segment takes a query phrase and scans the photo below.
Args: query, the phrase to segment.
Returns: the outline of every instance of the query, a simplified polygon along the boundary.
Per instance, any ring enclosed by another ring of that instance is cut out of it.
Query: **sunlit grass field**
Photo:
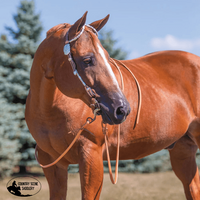
[[[104,176],[104,182],[100,200],[163,200],[185,200],[185,198],[181,182],[177,179],[173,172],[165,172],[163,173],[140,174],[124,173],[119,173],[119,177],[117,185],[112,185],[109,178],[109,174],[105,173]],[[13,177],[7,178],[1,181],[0,182],[0,200],[48,200],[49,198],[48,184],[40,169],[36,169],[37,173],[31,174],[38,179],[42,185],[41,191],[37,194],[31,197],[18,197],[11,194],[7,191],[6,186],[7,182]],[[68,185],[68,191],[67,200],[81,200],[81,192],[80,187],[79,174],[77,173],[75,174],[69,174]]]

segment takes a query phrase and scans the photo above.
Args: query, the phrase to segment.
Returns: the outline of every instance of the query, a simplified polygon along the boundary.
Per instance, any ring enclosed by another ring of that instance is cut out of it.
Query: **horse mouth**
[[[103,123],[106,124],[112,125],[117,124],[119,124],[125,121],[126,119],[126,117],[125,117],[119,122],[114,122],[107,112],[106,111],[102,111],[102,109],[96,113],[98,114],[96,115],[101,115],[102,117]]]
[[[114,125],[114,123],[110,117],[106,112],[102,112],[102,116],[101,114],[103,121],[103,123],[107,124],[105,123],[107,123],[111,125]]]
[[[120,124],[125,121],[130,112],[131,109],[129,104],[127,100],[125,99],[118,98],[114,98],[110,103],[106,102],[106,103],[98,101],[98,108],[101,110],[98,110],[97,115],[101,115],[102,117],[103,123],[112,125],[116,124]]]

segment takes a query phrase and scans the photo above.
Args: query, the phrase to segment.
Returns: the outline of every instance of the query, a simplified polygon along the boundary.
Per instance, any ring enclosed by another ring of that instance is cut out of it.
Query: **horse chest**
[[[133,127],[126,127],[126,123],[130,124],[130,122],[126,122],[121,126],[120,147],[120,159],[139,159],[146,156],[166,148],[175,142],[184,135],[188,128],[188,124],[184,117],[183,118],[179,117],[179,118],[175,115],[173,116],[177,119],[174,120],[171,118],[166,119],[164,116],[159,118],[155,115],[147,118],[142,115],[141,116],[140,122],[133,131]],[[111,159],[115,159],[116,150],[117,142],[116,134],[114,133],[109,139],[110,145]]]

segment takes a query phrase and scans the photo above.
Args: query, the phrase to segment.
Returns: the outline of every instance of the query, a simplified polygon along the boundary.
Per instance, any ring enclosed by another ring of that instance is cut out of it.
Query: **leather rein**
[[[71,55],[70,47],[70,43],[78,39],[84,31],[85,27],[86,26],[87,26],[92,29],[97,36],[98,36],[96,29],[89,25],[84,25],[81,31],[76,37],[71,40],[68,40],[68,38],[69,30],[66,35],[66,40],[64,48],[64,54],[68,56],[68,60],[70,63],[72,67],[74,75],[77,75],[79,79],[82,83],[85,89],[88,94],[95,102],[90,106],[94,106],[94,112],[93,110],[94,118],[88,117],[86,120],[85,124],[82,125],[77,134],[71,143],[63,153],[53,162],[49,164],[45,165],[40,164],[38,160],[37,149],[37,145],[36,143],[35,152],[35,156],[36,160],[41,167],[43,168],[47,168],[52,166],[59,162],[68,152],[79,137],[81,134],[83,130],[88,131],[85,127],[86,126],[91,123],[95,121],[97,113],[100,109],[98,102],[95,98],[95,94],[91,88],[85,84],[78,72],[76,68],[76,65]],[[120,136],[120,125],[118,125],[117,138],[117,151],[116,156],[115,175],[115,179],[113,178],[111,165],[108,146],[108,137],[107,130],[108,132],[107,124],[102,123],[102,131],[104,135],[105,139],[105,145],[107,156],[108,165],[111,182],[116,185],[118,178],[118,168],[119,158]],[[124,93],[124,84],[123,77],[121,71],[119,67],[115,61],[119,62],[125,69],[127,69],[134,79],[137,87],[138,93],[138,107],[135,121],[134,128],[139,123],[139,119],[142,99],[141,90],[139,83],[134,75],[128,67],[120,61],[119,60],[115,60],[111,57],[111,61],[113,64],[117,69],[120,75],[121,83],[121,88]]]

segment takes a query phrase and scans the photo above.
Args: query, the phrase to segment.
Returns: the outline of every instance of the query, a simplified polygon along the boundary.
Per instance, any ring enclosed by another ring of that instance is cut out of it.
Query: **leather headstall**
[[[66,34],[66,39],[63,51],[64,51],[64,54],[68,56],[68,61],[69,61],[73,71],[73,74],[78,76],[79,79],[83,85],[88,95],[93,99],[95,103],[91,105],[95,105],[95,109],[98,109],[99,111],[99,106],[98,102],[95,97],[96,97],[96,95],[93,89],[86,84],[78,73],[76,64],[71,54],[71,48],[70,43],[76,40],[81,36],[85,29],[85,26],[86,26],[92,29],[97,36],[98,36],[98,33],[95,28],[89,25],[85,25],[82,28],[82,29],[79,34],[75,37],[73,39],[69,40],[69,34],[70,28]]]

